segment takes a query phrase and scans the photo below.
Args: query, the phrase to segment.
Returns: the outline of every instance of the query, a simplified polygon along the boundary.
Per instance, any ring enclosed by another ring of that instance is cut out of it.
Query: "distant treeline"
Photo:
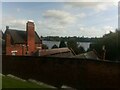
[[[46,41],[58,41],[65,40],[63,41],[75,40],[77,42],[94,42],[98,40],[98,39],[102,39],[101,38],[93,37],[95,38],[83,37],[79,37],[75,36],[71,37],[65,37],[53,36],[49,36],[45,37],[41,36],[42,39]]]

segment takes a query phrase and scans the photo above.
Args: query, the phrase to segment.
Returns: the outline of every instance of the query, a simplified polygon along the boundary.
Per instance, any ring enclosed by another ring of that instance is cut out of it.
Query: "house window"
[[[43,48],[41,47],[35,47],[39,50],[41,50]]]
[[[12,55],[14,55],[15,56],[17,52],[17,50],[13,50],[15,51],[11,51]]]

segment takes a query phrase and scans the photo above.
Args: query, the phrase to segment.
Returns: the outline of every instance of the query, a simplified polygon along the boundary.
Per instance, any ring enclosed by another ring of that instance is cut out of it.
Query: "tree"
[[[74,54],[79,54],[78,47],[78,46],[77,42],[73,39],[69,39],[67,43],[68,49],[69,47],[70,51],[71,49]]]
[[[120,35],[120,31],[118,30],[115,31],[117,32],[110,32],[109,34],[105,34],[102,38],[95,42],[94,42],[93,46],[92,44],[89,50],[95,49],[100,55],[104,52],[102,52],[102,47],[105,46],[106,54],[106,59],[108,60],[112,60],[113,61],[118,60],[116,61],[120,60],[120,53],[119,55],[120,49],[120,41],[119,43]]]
[[[59,45],[59,49],[60,48],[66,47],[66,45],[64,41],[65,40],[61,40]]]
[[[44,44],[42,44],[42,49],[48,49],[48,46]]]
[[[79,46],[78,49],[79,53],[85,53],[85,49],[81,46]]]
[[[52,49],[57,48],[59,47],[55,44],[52,46]]]

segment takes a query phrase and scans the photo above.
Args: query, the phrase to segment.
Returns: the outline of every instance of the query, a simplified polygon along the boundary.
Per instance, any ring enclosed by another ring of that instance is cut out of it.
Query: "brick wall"
[[[34,32],[35,28],[34,23],[29,21],[28,21],[26,25],[26,29],[27,35],[26,33],[27,42],[25,42],[25,44],[18,44],[14,44],[14,42],[12,43],[11,37],[9,32],[7,33],[6,34],[5,40],[6,42],[6,55],[12,55],[12,53],[10,52],[17,51],[16,54],[17,55],[26,55],[26,51],[28,55],[30,55],[34,53],[38,48],[36,47],[42,47],[42,44],[41,46],[42,42],[41,44],[35,44],[35,30]],[[26,44],[27,43],[27,46]]]
[[[30,54],[35,51],[35,33],[34,29],[35,27],[33,22],[29,22],[28,20],[26,27],[27,31],[27,42],[29,54]]]
[[[58,87],[62,85],[67,85],[77,89],[84,88],[120,88],[120,62],[115,62],[105,61],[86,59],[68,58],[47,57],[43,57],[27,56],[4,56],[2,57],[3,59],[2,63],[3,69],[2,67],[3,74],[12,74],[18,76],[22,78],[28,79],[30,78],[34,79],[50,84]]]

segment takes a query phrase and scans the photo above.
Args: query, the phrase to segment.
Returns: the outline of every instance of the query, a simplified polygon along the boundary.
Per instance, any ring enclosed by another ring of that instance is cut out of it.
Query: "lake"
[[[43,41],[43,44],[47,45],[50,50],[55,43],[59,48],[60,41]],[[86,51],[89,47],[90,45],[90,42],[77,42],[78,46],[82,46]]]

